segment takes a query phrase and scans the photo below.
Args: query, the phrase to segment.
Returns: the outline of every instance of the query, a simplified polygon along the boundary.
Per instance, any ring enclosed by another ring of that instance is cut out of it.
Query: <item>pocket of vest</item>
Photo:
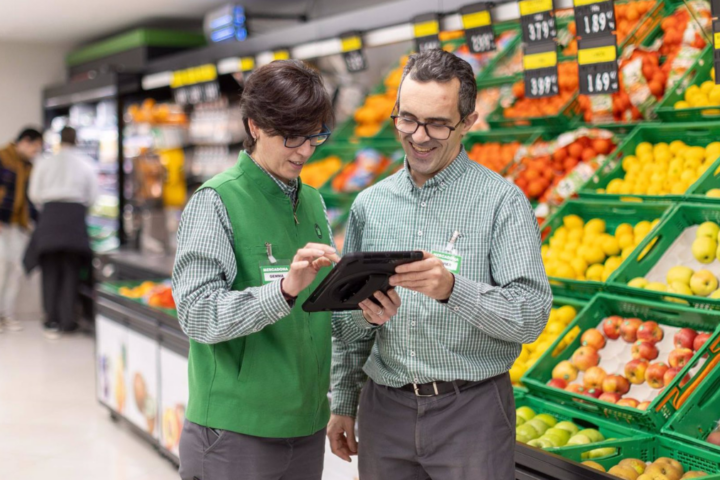
[[[244,380],[248,378],[248,375],[253,363],[254,356],[255,344],[254,339],[252,335],[245,337],[245,348],[243,352],[239,367],[238,376],[238,381],[242,382]]]

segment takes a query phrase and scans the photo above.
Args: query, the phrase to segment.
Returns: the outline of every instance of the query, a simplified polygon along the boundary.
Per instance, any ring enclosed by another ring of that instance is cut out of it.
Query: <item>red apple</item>
[[[581,337],[581,345],[585,346],[589,346],[594,348],[598,350],[602,349],[606,344],[605,338],[599,330],[595,329],[590,329],[585,331]]]
[[[564,380],[560,378],[554,378],[556,379],[552,379],[546,384],[549,386],[563,390],[567,387],[567,382]]]
[[[707,333],[699,333],[695,338],[693,342],[693,348],[695,352],[699,351],[704,344],[710,337],[711,335]]]
[[[663,381],[666,386],[670,384],[673,380],[680,372],[683,369],[679,367],[670,367],[665,373],[663,377]],[[682,387],[689,382],[690,378],[690,374],[686,374],[684,378],[680,382],[679,386]]]
[[[676,333],[673,338],[674,348],[687,348],[691,349],[695,347],[693,347],[694,341],[698,334],[694,329],[689,328],[685,327],[687,328],[683,328]]]
[[[664,332],[658,323],[654,321],[645,321],[640,327],[637,332],[637,337],[639,340],[643,340],[655,342],[661,342],[664,336]]]
[[[668,362],[672,367],[684,367],[692,358],[694,354],[693,350],[686,348],[678,348],[669,353]]]
[[[720,446],[720,431],[717,430],[710,433],[706,440],[708,442],[715,445]]]
[[[649,364],[646,374],[646,380],[648,384],[651,388],[659,389],[665,387],[664,378],[664,374],[668,371],[669,367],[665,364],[661,362]]]
[[[572,393],[581,394],[585,391],[584,387],[579,384],[570,384],[564,389],[567,391]]]
[[[607,374],[603,368],[597,366],[589,368],[585,373],[583,379],[583,385],[588,389],[595,389],[602,390],[602,385],[604,380]]]
[[[600,395],[599,400],[615,404],[623,397],[618,393],[615,393],[605,392]]]
[[[598,389],[584,389],[584,391],[580,394],[590,397],[598,399],[602,394],[602,390]]]
[[[645,382],[646,371],[649,365],[648,361],[644,359],[634,359],[626,364],[625,369],[625,377],[633,384],[641,384]]]
[[[615,340],[620,337],[620,328],[623,321],[622,317],[616,316],[612,316],[605,319],[602,324],[605,335],[610,339]]]
[[[554,368],[552,372],[552,379],[561,379],[567,382],[572,382],[577,378],[578,374],[578,370],[571,362],[566,360],[558,363]]]
[[[582,346],[573,353],[571,361],[579,370],[584,372],[590,368],[599,364],[600,358],[598,352],[595,348],[588,346]]]
[[[611,393],[615,393],[623,395],[629,392],[630,386],[628,380],[624,377],[620,375],[608,375],[603,382],[603,388],[604,392]]]
[[[651,403],[650,401],[645,401],[640,403],[639,403],[637,407],[639,410],[643,410],[643,411],[647,410]]]
[[[616,404],[620,406],[624,406],[633,408],[637,408],[639,404],[639,401],[635,399],[631,398],[621,398]]]
[[[637,318],[628,318],[623,321],[620,327],[620,335],[622,339],[628,343],[634,343],[637,339],[637,333],[639,329],[643,322]]]
[[[643,358],[647,360],[654,360],[658,358],[659,352],[657,348],[653,342],[642,340],[637,340],[631,348],[631,355],[633,359]]]

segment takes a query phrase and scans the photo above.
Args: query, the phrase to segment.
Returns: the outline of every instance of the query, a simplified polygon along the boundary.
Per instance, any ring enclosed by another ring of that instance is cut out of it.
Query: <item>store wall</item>
[[[69,46],[50,44],[36,44],[9,42],[0,40],[0,145],[3,145],[14,138],[22,127],[30,125],[42,127],[42,110],[41,101],[42,89],[49,84],[60,83],[65,80],[64,65],[64,56],[70,50]],[[18,304],[18,314],[26,318],[36,319],[41,311],[39,275],[37,271],[33,276],[23,281]]]

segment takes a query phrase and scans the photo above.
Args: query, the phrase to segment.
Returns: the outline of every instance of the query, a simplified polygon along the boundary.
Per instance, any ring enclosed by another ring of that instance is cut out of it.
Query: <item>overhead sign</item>
[[[579,85],[580,93],[586,95],[592,95],[616,93],[619,89],[619,80],[616,37],[613,35],[608,37],[594,38],[585,40],[580,39],[578,45]]]
[[[181,70],[173,72],[170,86],[172,88],[176,103],[183,105],[194,104],[216,100],[220,95],[219,85],[217,81],[217,68],[213,63],[200,66]]]
[[[273,60],[286,60],[290,59],[290,53],[288,49],[284,48],[273,51]]]
[[[496,50],[496,45],[494,33],[492,27],[492,20],[490,10],[491,4],[487,3],[477,3],[461,8],[460,12],[462,19],[467,44],[471,53],[483,53]]]
[[[440,32],[438,15],[435,13],[429,13],[417,16],[413,19],[414,29],[414,34],[416,43],[417,51],[422,52],[428,50],[441,48],[441,44],[439,38],[439,32]]]
[[[341,37],[341,48],[346,65],[348,71],[352,73],[363,71],[367,69],[367,63],[363,48],[363,43],[360,34],[356,33],[349,33]]]
[[[548,41],[554,41],[557,36],[557,31],[554,13],[554,6],[552,0],[521,0],[519,3],[521,18],[523,42],[527,44]]]
[[[612,35],[616,28],[616,23],[614,11],[614,5],[612,0],[574,0],[575,19],[577,28],[577,35],[582,38],[586,38]]]
[[[555,42],[547,42],[535,45],[526,45],[523,60],[525,84],[525,96],[529,98],[538,98],[559,95],[558,76],[558,63],[557,48]]]

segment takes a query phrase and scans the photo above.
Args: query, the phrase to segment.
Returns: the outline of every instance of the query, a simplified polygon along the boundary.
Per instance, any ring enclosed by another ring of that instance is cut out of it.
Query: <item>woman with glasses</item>
[[[325,428],[329,418],[328,398],[331,354],[331,318],[329,313],[306,314],[300,307],[324,276],[319,270],[340,260],[334,249],[324,204],[318,191],[299,182],[300,172],[315,150],[329,138],[333,107],[319,75],[299,61],[277,61],[256,70],[247,80],[241,100],[242,115],[248,138],[236,165],[203,185],[190,201],[183,214],[178,234],[178,248],[173,275],[173,289],[180,325],[190,340],[189,365],[189,399],[180,446],[180,476],[186,480],[263,479],[321,479],[323,465]]]

